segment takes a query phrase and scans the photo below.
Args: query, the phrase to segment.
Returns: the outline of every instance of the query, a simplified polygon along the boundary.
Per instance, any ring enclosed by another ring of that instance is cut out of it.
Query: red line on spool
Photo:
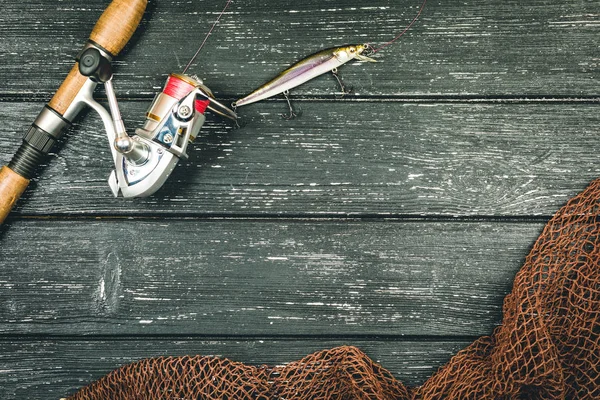
[[[167,81],[163,92],[168,95],[177,99],[180,100],[188,94],[194,89],[194,86],[187,82],[177,77],[170,75]]]
[[[178,77],[179,76],[170,75],[166,83],[163,93],[176,99],[180,100],[189,94],[195,87],[195,86],[188,82]],[[196,99],[194,103],[195,105],[195,110],[200,113],[204,114],[209,104],[209,99]]]
[[[196,99],[195,103],[195,107],[196,111],[202,114],[204,114],[210,102],[208,99]]]

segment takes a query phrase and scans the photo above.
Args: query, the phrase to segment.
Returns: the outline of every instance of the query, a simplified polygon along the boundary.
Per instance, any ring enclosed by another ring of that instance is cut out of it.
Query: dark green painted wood
[[[81,126],[76,127],[63,149],[54,157],[35,185],[26,194],[16,212],[27,215],[67,214],[106,215],[250,215],[273,216],[371,215],[388,216],[417,215],[457,216],[549,216],[600,174],[596,128],[598,106],[593,104],[519,104],[366,102],[355,104],[333,102],[299,103],[305,114],[295,121],[283,121],[277,114],[285,109],[282,104],[258,104],[247,108],[244,128],[238,129],[212,118],[190,149],[190,159],[181,163],[161,190],[148,199],[126,200],[113,198],[106,182],[112,166],[108,144],[98,115],[88,114]],[[0,112],[0,134],[6,138],[0,145],[0,160],[7,161],[18,145],[29,118],[41,108],[41,104],[3,103]],[[147,102],[123,102],[122,107],[129,130],[140,125]],[[22,121],[19,126],[9,122]]]
[[[0,354],[0,384],[3,400],[18,400],[25,399],[38,400],[57,399],[73,393],[78,389],[116,368],[143,358],[176,355],[213,355],[255,365],[279,365],[300,359],[313,352],[342,345],[353,345],[358,347],[370,357],[392,372],[395,377],[410,385],[420,384],[439,367],[449,360],[454,353],[468,345],[469,341],[459,340],[424,342],[409,340],[405,341],[336,339],[332,340],[280,339],[232,339],[216,338],[200,339],[178,338],[174,340],[134,338],[122,340],[86,340],[82,339],[68,340],[42,340],[4,341],[0,343],[3,350]]]
[[[454,2],[430,0],[419,22],[394,46],[380,53],[380,63],[346,66],[341,71],[354,86],[357,96],[507,96],[598,96],[593,80],[597,75],[598,6],[595,0],[565,2],[555,0]],[[391,1],[387,0],[309,0],[295,3],[260,0],[236,2],[222,20],[192,72],[205,78],[207,84],[220,94],[232,98],[245,94],[276,74],[294,61],[320,49],[355,42],[383,43],[403,29],[415,15],[422,0]],[[70,1],[37,0],[25,2],[5,0],[0,21],[0,35],[3,39],[0,54],[0,95],[49,97],[58,86],[108,0],[90,0],[83,6]],[[224,2],[161,0],[153,2],[133,43],[117,63],[116,87],[122,96],[148,96],[162,86],[165,74],[180,71],[195,51]],[[299,91],[302,95],[331,96],[336,86],[332,78],[321,78],[309,84]]]
[[[0,229],[0,398],[59,398],[124,363],[152,355],[218,354],[254,364],[288,362],[318,349],[355,343],[408,384],[419,384],[474,337],[489,333],[500,322],[502,300],[545,219],[599,174],[597,159],[597,0],[566,2],[558,0],[454,2],[430,0],[421,19],[398,43],[379,55],[380,63],[352,64],[339,69],[355,92],[340,101],[333,78],[321,76],[293,93],[305,115],[294,122],[282,122],[277,115],[286,109],[280,99],[240,109],[248,124],[234,132],[212,117],[190,154],[155,198],[137,200],[113,199],[105,183],[112,164],[98,117],[86,117],[28,192],[7,225]],[[421,1],[308,0],[296,3],[250,0],[234,2],[191,72],[200,75],[219,97],[230,101],[256,87],[294,61],[318,49],[349,42],[383,42],[411,21]],[[108,0],[7,2],[1,4],[0,27],[0,161],[6,164],[30,123],[60,83]],[[152,0],[141,29],[116,64],[115,85],[130,132],[139,125],[150,98],[161,88],[168,73],[180,71],[223,5],[208,1]],[[362,221],[343,219],[349,216],[370,217]],[[436,217],[463,217],[444,222]]]
[[[4,229],[0,259],[0,309],[4,317],[0,322],[0,332],[6,334],[143,334],[266,335],[288,334],[319,335],[488,335],[500,321],[502,299],[509,292],[513,278],[541,228],[541,224],[490,222],[391,222],[227,220],[159,220],[153,221],[126,220],[18,221]]]

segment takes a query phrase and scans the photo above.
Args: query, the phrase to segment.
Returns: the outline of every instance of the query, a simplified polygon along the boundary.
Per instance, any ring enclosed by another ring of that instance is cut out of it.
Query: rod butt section
[[[0,170],[0,224],[2,224],[19,198],[20,198],[30,181],[15,172],[6,166],[3,166]]]

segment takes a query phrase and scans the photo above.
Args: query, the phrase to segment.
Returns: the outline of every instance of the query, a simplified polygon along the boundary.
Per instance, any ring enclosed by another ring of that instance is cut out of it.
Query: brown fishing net
[[[533,247],[515,280],[513,290],[505,299],[503,322],[491,336],[482,337],[454,357],[421,387],[408,388],[355,347],[341,347],[316,353],[282,367],[252,366],[213,357],[164,357],[144,360],[122,367],[73,395],[70,400],[256,399],[600,399],[600,219],[600,180],[596,180],[582,193],[570,200],[549,222]]]

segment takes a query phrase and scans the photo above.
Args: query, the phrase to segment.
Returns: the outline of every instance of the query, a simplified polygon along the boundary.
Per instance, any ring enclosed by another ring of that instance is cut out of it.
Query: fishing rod
[[[127,133],[122,120],[112,82],[113,75],[111,62],[129,41],[141,20],[147,5],[147,0],[113,0],[100,17],[70,72],[50,101],[42,110],[24,137],[21,145],[8,164],[0,169],[0,224],[3,222],[34,176],[38,168],[79,113],[87,106],[97,112],[101,118],[107,135],[115,168],[110,174],[108,182],[114,196],[133,197],[144,197],[152,194],[161,187],[181,158],[187,158],[186,150],[189,143],[194,141],[205,121],[205,113],[207,109],[229,119],[236,120],[235,112],[217,101],[209,88],[197,77],[184,74],[197,56],[219,20],[231,2],[229,0],[199,48],[181,74],[173,73],[169,75],[163,90],[156,95],[147,112],[144,124],[131,135]],[[109,107],[109,112],[92,97],[97,85],[104,85]]]

